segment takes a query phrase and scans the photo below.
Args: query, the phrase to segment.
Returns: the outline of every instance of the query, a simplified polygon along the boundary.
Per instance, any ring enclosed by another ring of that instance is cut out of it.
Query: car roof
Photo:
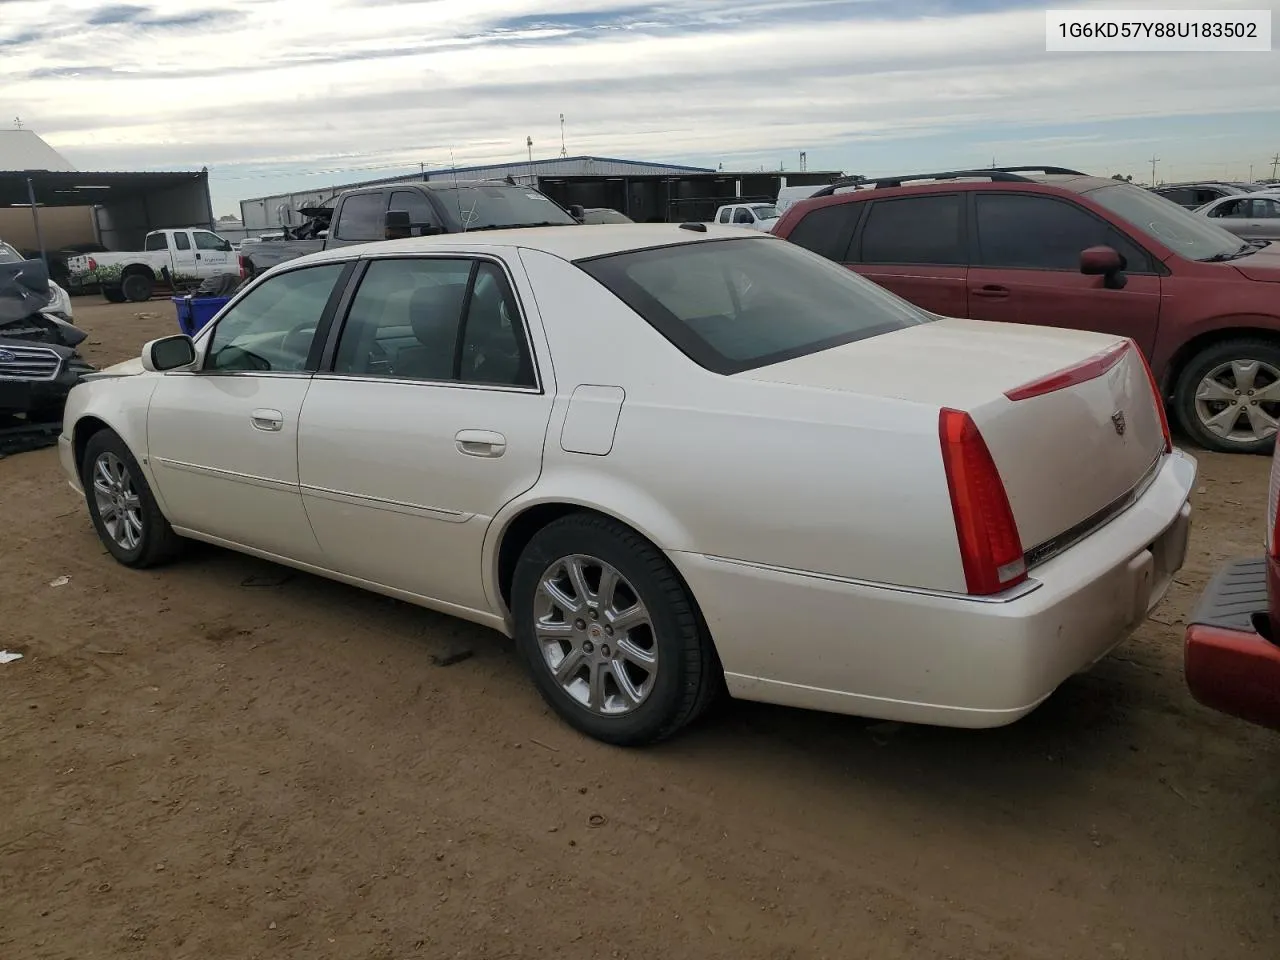
[[[481,252],[502,248],[538,250],[569,261],[642,249],[726,239],[773,239],[771,234],[739,227],[699,224],[706,229],[686,229],[677,224],[649,224],[627,223],[592,225],[588,230],[575,225],[510,229],[449,234],[377,242],[337,248],[289,261],[284,265],[296,265],[304,261],[308,264],[374,255],[427,254],[438,251]]]

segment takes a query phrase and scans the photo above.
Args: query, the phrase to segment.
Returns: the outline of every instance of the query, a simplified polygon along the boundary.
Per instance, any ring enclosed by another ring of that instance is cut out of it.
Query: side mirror
[[[229,241],[223,240],[222,244],[219,249],[223,252],[233,252],[235,246]]]
[[[1123,273],[1127,265],[1125,257],[1110,246],[1101,245],[1088,248],[1081,252],[1080,269],[1081,274],[1103,276],[1106,288],[1121,289],[1126,285],[1127,280]]]
[[[194,363],[196,356],[195,346],[191,338],[185,335],[174,335],[153,340],[146,343],[142,349],[141,360],[144,369],[151,372],[161,372],[178,369]]]
[[[384,238],[388,240],[407,238],[411,236],[411,220],[408,211],[392,210],[385,214]]]
[[[569,213],[573,218],[581,223],[585,218],[585,210],[583,206],[579,204],[570,204],[567,209]]]

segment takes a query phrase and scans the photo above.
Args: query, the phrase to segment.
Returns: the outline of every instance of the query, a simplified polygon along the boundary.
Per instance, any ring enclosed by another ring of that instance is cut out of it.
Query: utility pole
[[[533,142],[531,136],[527,136],[527,140],[528,158],[530,166],[532,163],[532,148]]]
[[[1273,156],[1272,165],[1273,163],[1272,180],[1276,179],[1277,171],[1277,167],[1280,166],[1280,153]]]
[[[559,116],[560,117],[561,135],[561,147],[560,156],[562,159],[567,158],[567,153],[565,141],[565,116],[562,112]]]
[[[807,153],[804,151],[800,151],[799,155],[800,169],[801,172],[807,171]]]
[[[1160,159],[1153,154],[1153,156],[1150,161],[1152,168],[1152,175],[1151,186],[1157,186],[1156,175],[1156,166]]]
[[[15,129],[19,130],[23,129],[24,124],[20,117],[15,117],[14,123]]]

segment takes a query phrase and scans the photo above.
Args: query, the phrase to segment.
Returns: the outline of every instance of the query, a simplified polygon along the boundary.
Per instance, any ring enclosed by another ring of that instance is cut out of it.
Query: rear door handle
[[[972,295],[991,299],[1000,299],[1007,298],[1010,293],[1009,288],[1002,286],[989,284],[971,289]]]
[[[263,431],[273,432],[282,430],[284,417],[281,411],[263,408],[252,411],[251,416],[251,423],[254,428]]]
[[[490,458],[501,457],[506,451],[506,439],[502,434],[491,431],[467,429],[459,431],[455,436],[455,441],[457,448],[461,453],[471,456]]]

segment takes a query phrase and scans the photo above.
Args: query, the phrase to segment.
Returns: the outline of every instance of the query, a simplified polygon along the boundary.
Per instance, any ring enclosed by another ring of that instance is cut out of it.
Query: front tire
[[[114,431],[103,429],[89,438],[81,465],[81,477],[92,522],[103,544],[118,562],[133,569],[151,567],[173,558],[180,550],[182,542],[163,515],[140,467],[122,439]]]
[[[596,739],[619,746],[636,746],[665,739],[696,718],[712,702],[724,679],[712,642],[690,595],[664,554],[632,529],[596,514],[574,513],[552,522],[533,537],[516,564],[511,597],[517,645],[543,698],[570,725]]]
[[[1199,445],[1212,451],[1242,453],[1267,453],[1273,449],[1280,417],[1280,347],[1270,341],[1253,338],[1236,338],[1213,344],[1194,356],[1179,374],[1174,391],[1174,408],[1182,429]]]

